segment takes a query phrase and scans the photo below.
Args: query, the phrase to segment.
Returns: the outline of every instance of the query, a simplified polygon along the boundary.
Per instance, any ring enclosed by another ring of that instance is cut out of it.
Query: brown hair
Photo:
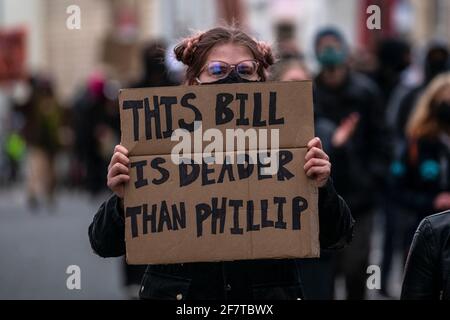
[[[407,124],[406,133],[410,139],[431,138],[437,137],[442,130],[437,118],[432,107],[436,97],[443,90],[450,89],[450,73],[445,73],[435,78],[426,89],[420,98]]]
[[[254,57],[259,63],[258,74],[263,82],[267,79],[266,70],[275,60],[269,45],[263,42],[258,41],[252,38],[244,32],[234,27],[216,27],[205,32],[201,32],[184,39],[180,44],[175,47],[174,51],[176,59],[187,65],[186,76],[186,82],[191,85],[195,83],[195,78],[199,76],[201,70],[206,62],[209,51],[217,44],[230,43],[240,44],[248,48],[252,53]]]

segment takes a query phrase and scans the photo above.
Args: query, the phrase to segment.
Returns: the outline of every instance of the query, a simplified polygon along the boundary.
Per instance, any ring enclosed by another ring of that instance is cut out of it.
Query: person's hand
[[[442,192],[435,198],[433,204],[435,209],[438,210],[442,210],[442,211],[450,209],[450,192]]]
[[[114,151],[112,158],[108,167],[107,186],[121,199],[123,198],[125,189],[124,184],[130,180],[129,171],[128,164],[129,166],[128,150],[120,145],[116,145]]]
[[[322,144],[320,139],[317,137],[308,142],[307,146],[308,150],[305,157],[305,162],[304,168],[306,175],[310,178],[314,180],[317,187],[322,187],[326,184],[329,177],[331,173],[331,164],[328,156],[322,149]]]
[[[360,119],[359,113],[355,112],[354,112],[344,119],[334,133],[332,139],[332,145],[335,147],[340,147],[347,143],[355,131]]]

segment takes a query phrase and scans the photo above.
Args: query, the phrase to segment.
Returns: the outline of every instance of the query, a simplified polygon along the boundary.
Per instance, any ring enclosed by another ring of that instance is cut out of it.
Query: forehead
[[[226,62],[230,64],[236,64],[244,60],[255,59],[252,53],[248,47],[243,45],[232,43],[224,43],[222,44],[218,44],[213,47],[209,53],[207,58],[207,62],[212,61],[221,61]]]

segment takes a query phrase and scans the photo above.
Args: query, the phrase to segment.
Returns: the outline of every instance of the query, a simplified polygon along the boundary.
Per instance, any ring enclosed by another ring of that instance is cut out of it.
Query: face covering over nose
[[[344,64],[344,63],[346,59],[346,55],[344,51],[342,50],[337,49],[333,47],[325,47],[318,55],[318,60],[321,65],[326,68],[331,67],[335,67]]]
[[[228,76],[222,79],[220,79],[216,81],[204,83],[200,83],[203,85],[222,84],[241,83],[249,83],[260,82],[260,80],[250,80],[242,78],[235,70],[232,70]]]

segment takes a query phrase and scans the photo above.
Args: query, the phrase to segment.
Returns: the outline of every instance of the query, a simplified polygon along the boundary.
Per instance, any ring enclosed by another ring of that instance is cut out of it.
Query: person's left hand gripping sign
[[[304,169],[306,174],[309,178],[314,180],[315,185],[319,188],[325,186],[330,176],[331,172],[331,164],[328,155],[323,151],[322,144],[320,138],[316,137],[308,142],[307,146],[308,150],[305,157],[305,162]]]

